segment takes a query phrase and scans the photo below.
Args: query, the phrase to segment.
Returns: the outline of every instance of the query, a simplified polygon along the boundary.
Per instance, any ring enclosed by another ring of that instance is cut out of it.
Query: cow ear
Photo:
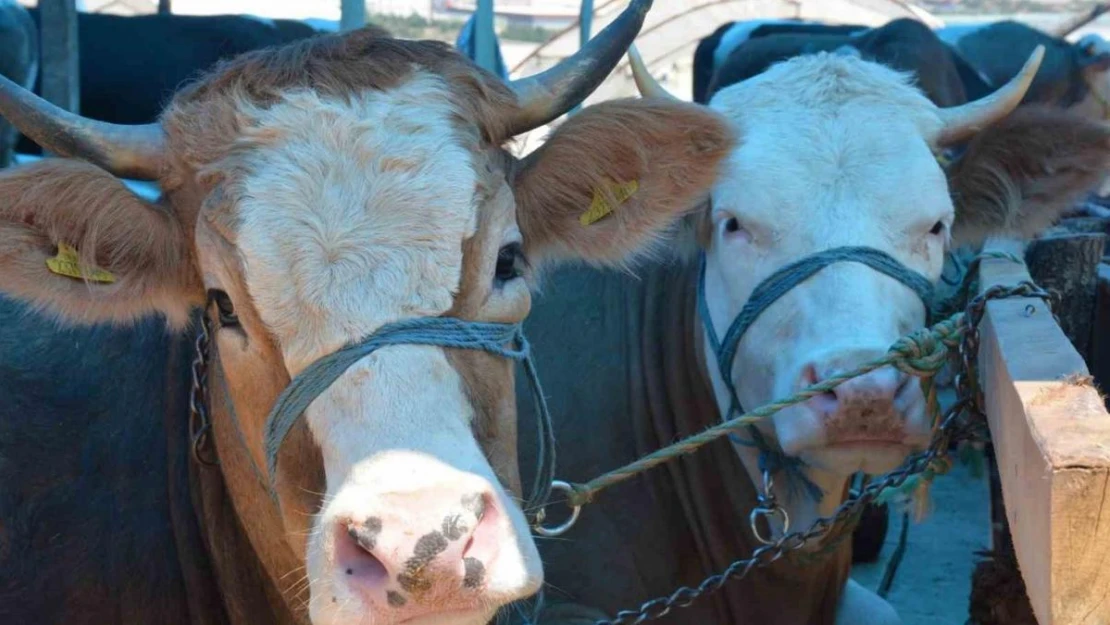
[[[681,215],[703,203],[721,162],[734,144],[734,136],[726,121],[705,107],[671,100],[649,98],[614,100],[588,107],[562,124],[542,147],[525,159],[513,183],[527,258],[534,264],[560,260],[580,260],[599,265],[621,265],[648,249]]]
[[[953,229],[953,243],[977,245],[990,235],[998,235],[1031,238],[1052,224],[1059,216],[1101,183],[1110,169],[1110,127],[1077,114],[1047,107],[1023,106],[1003,120],[979,132],[970,142],[965,153],[947,172],[956,208],[956,217]]]
[[[143,201],[112,175],[92,165],[68,159],[50,159],[0,172],[0,292],[69,323],[126,322],[161,311],[171,324],[179,327],[187,321],[190,307],[203,302],[203,292],[182,227],[172,212]]]

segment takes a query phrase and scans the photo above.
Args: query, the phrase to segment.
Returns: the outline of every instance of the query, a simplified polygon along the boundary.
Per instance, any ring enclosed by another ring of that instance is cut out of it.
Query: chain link
[[[209,348],[211,333],[211,323],[205,311],[201,316],[200,328],[195,341],[195,353],[192,365],[192,386],[190,398],[190,412],[189,427],[192,444],[192,453],[195,460],[203,466],[216,466],[220,463],[212,450],[207,457],[204,449],[210,449],[211,424],[205,398],[207,383]]]
[[[877,499],[886,489],[899,489],[911,478],[924,472],[947,455],[949,442],[955,440],[973,440],[985,431],[985,416],[982,404],[982,395],[973,375],[979,348],[979,326],[988,301],[1016,297],[1037,297],[1053,308],[1056,297],[1028,280],[1013,286],[992,286],[968,302],[964,312],[964,331],[958,348],[962,369],[956,379],[959,399],[944,413],[926,450],[910,456],[899,468],[863,488],[858,495],[843,502],[831,516],[818,519],[807,530],[785,534],[778,539],[754,550],[750,557],[734,561],[726,569],[705,579],[695,587],[681,587],[669,595],[645,602],[638,609],[621,611],[611,620],[597,620],[594,625],[636,625],[664,617],[674,609],[687,607],[702,597],[720,590],[727,582],[746,577],[753,569],[766,567],[799,550],[812,541],[829,536],[829,530],[837,528],[841,535],[851,531],[866,506]]]

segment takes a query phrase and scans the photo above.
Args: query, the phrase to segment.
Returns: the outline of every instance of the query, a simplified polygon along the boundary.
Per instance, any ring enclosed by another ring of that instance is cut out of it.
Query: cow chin
[[[773,419],[776,438],[786,455],[799,458],[812,468],[839,476],[848,476],[860,471],[874,475],[894,470],[904,462],[908,455],[923,448],[928,441],[930,426],[926,412],[924,398],[918,385],[913,384],[896,403],[895,408],[882,413],[874,412],[838,416],[834,419],[829,419],[827,410],[822,409],[819,398],[781,410]]]

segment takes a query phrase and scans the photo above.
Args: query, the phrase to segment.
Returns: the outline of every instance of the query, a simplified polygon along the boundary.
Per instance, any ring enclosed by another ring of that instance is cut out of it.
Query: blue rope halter
[[[536,369],[530,355],[530,348],[520,325],[470,321],[449,317],[431,317],[405,320],[383,326],[367,337],[320,358],[297,375],[279,396],[265,423],[265,448],[271,497],[276,501],[277,455],[284,441],[293,426],[311,403],[355,363],[383,347],[399,345],[422,345],[483,351],[522,362],[529,381],[539,421],[538,471],[525,510],[542,510],[549,497],[555,470],[555,443],[552,422]]]
[[[914,291],[928,307],[933,291],[932,282],[919,273],[908,268],[896,259],[882,251],[870,248],[849,246],[829,249],[807,256],[778,270],[757,285],[748,301],[730,325],[723,340],[719,339],[709,314],[705,293],[706,258],[703,252],[700,257],[697,294],[698,309],[708,340],[716,358],[718,369],[730,395],[730,408],[722,420],[728,420],[743,412],[732,378],[731,372],[741,339],[763,312],[786,293],[829,265],[840,262],[855,262],[864,264],[902,283]],[[780,448],[770,443],[755,426],[748,427],[751,440],[745,440],[734,434],[729,437],[737,444],[756,448],[760,451],[759,464],[762,471],[772,474],[780,470],[787,476],[788,486],[793,493],[800,484],[813,499],[820,501],[824,492],[803,473],[805,465],[802,460],[785,455]]]

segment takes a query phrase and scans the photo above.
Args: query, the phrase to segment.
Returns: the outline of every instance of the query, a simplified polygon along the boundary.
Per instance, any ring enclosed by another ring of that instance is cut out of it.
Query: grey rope
[[[357,342],[349,344],[309,365],[283,390],[270,413],[265,426],[265,448],[271,496],[276,499],[277,456],[281,446],[292,427],[309,405],[355,363],[383,347],[401,345],[420,345],[483,351],[522,362],[531,387],[539,423],[538,468],[531,495],[524,510],[543,509],[549,497],[555,471],[554,433],[550,415],[537,372],[530,356],[530,347],[519,324],[508,324],[468,321],[450,317],[408,319],[383,326],[371,335]]]
[[[733,415],[743,413],[731,372],[740,341],[760,315],[785,294],[827,266],[840,262],[857,262],[868,266],[900,282],[914,291],[928,307],[933,295],[933,284],[924,276],[909,269],[890,255],[877,249],[856,246],[832,248],[813,254],[779,269],[757,285],[749,299],[726,331],[724,339],[720,340],[710,317],[705,292],[706,257],[701,254],[698,278],[698,311],[711,347],[717,359],[718,369],[729,393],[731,405],[723,420],[728,421]],[[756,434],[755,426],[750,426],[751,440],[745,440],[734,434],[730,434],[730,439],[739,444],[760,449],[760,467],[780,468],[785,474],[792,490],[797,482],[816,500],[821,499],[821,490],[804,473],[804,463],[796,459],[788,459],[781,451]]]

